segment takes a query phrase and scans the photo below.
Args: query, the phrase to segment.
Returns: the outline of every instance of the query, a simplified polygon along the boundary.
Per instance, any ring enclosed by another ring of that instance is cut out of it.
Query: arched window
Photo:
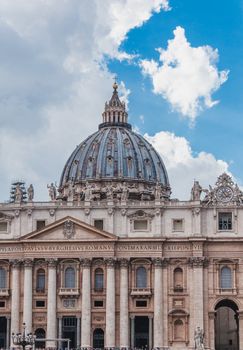
[[[176,321],[175,319],[174,326],[174,340],[184,340],[184,333],[185,335],[183,321],[179,319],[177,319]]]
[[[174,289],[178,289],[178,290],[183,288],[183,271],[180,267],[176,267],[178,268],[175,268],[174,273],[173,280],[174,278]]]
[[[42,328],[38,328],[37,330],[36,328],[35,334],[37,339],[45,339],[45,330]],[[37,348],[45,348],[45,341],[43,341],[39,340],[41,341],[36,341],[35,346]]]
[[[0,267],[0,288],[6,288],[6,270],[4,268]]]
[[[145,268],[146,267],[138,267],[136,271],[136,288],[147,288],[147,272]]]
[[[37,272],[36,289],[37,292],[44,292],[45,290],[45,270],[43,269],[38,269]]]
[[[102,291],[104,287],[104,274],[103,269],[99,268],[98,267],[95,271],[95,290],[98,291]]]
[[[68,267],[67,269],[66,267],[65,274],[65,288],[74,288],[76,287],[75,270],[73,267]]]
[[[232,287],[232,272],[230,268],[225,266],[221,268],[220,281],[220,288],[225,289],[231,289]]]
[[[100,328],[98,328],[94,330],[93,335],[93,348],[97,348],[100,349],[104,348],[104,331]]]

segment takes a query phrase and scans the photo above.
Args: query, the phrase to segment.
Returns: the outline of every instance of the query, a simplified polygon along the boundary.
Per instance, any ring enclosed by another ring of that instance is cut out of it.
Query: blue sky
[[[121,86],[120,92],[128,103],[130,121],[138,132],[145,135],[162,156],[168,171],[174,197],[188,199],[193,179],[198,179],[204,187],[215,183],[218,176],[225,171],[229,172],[239,184],[243,184],[243,167],[241,159],[243,126],[242,116],[243,104],[242,92],[243,20],[243,2],[234,0],[229,3],[220,1],[136,0],[88,0],[78,1],[50,0],[19,0],[17,4],[6,0],[0,0],[0,41],[2,50],[0,57],[0,159],[1,163],[0,182],[0,201],[8,200],[11,180],[23,178],[27,185],[33,182],[36,200],[47,200],[47,183],[58,182],[65,162],[75,146],[96,129],[101,119],[104,104],[113,91],[111,87],[115,74]],[[169,61],[173,55],[175,61]]]

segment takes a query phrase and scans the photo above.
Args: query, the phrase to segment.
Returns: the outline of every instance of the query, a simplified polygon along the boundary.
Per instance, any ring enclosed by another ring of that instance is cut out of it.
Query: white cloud
[[[218,58],[218,51],[209,46],[192,47],[185,36],[185,30],[181,27],[177,27],[174,31],[174,38],[168,41],[168,45],[167,49],[158,48],[158,52],[160,53],[159,62],[152,60],[142,60],[140,64],[143,73],[152,79],[154,93],[159,94],[171,104],[173,110],[177,111],[189,119],[192,125],[200,112],[207,108],[210,108],[220,101],[212,100],[212,94],[228,79],[228,70],[218,71],[216,65]]]
[[[11,179],[23,178],[29,183],[34,183],[37,200],[47,198],[46,183],[59,179],[64,163],[76,145],[97,128],[106,100],[111,97],[113,76],[106,66],[106,57],[121,58],[130,56],[119,50],[120,45],[132,28],[140,26],[151,17],[153,13],[169,9],[168,0],[82,0],[19,0],[15,2],[7,0],[0,0],[0,37],[1,45],[0,68],[0,126],[1,200],[8,199]],[[123,96],[126,100],[130,91],[122,84]]]
[[[190,198],[190,191],[193,184],[194,180],[198,180],[204,188],[208,188],[209,184],[214,185],[218,176],[225,172],[229,173],[228,168],[229,166],[227,162],[215,158],[213,154],[204,152],[200,152],[195,156],[188,141],[183,137],[178,137],[173,133],[161,131],[152,136],[145,134],[146,139],[154,146],[161,156],[165,164],[167,170],[172,191],[172,197],[187,200]]]

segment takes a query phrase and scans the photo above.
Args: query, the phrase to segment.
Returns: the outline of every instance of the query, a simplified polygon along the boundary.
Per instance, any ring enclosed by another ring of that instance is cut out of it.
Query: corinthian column
[[[107,260],[106,258],[107,272],[107,276],[106,297],[106,332],[105,343],[106,341],[105,347],[108,348],[114,348],[115,346],[115,260],[112,258],[108,258]]]
[[[129,348],[129,330],[128,332],[129,326],[128,303],[128,269],[129,261],[124,258],[120,260],[120,348]]]
[[[82,304],[81,325],[81,348],[90,348],[91,346],[91,289],[90,274],[90,270],[91,260],[89,259],[82,259],[81,262],[83,267],[82,276]]]
[[[57,260],[55,259],[49,259],[48,262],[48,288],[47,309],[47,339],[55,339],[57,336],[57,327],[56,306],[56,270]],[[46,347],[56,347],[56,341],[47,341],[46,343]]]
[[[14,333],[19,333],[20,329],[19,328],[19,320],[20,300],[20,261],[18,260],[13,260],[11,261],[12,269],[12,278],[11,283],[12,287],[11,292],[11,334]],[[13,343],[12,346],[14,346]]]
[[[157,258],[153,260],[154,266],[154,337],[153,344],[154,348],[159,348],[163,347],[163,320],[162,311],[163,313],[162,306],[163,303],[162,298],[162,263],[163,263],[161,258]]]
[[[28,259],[24,261],[24,290],[23,311],[23,321],[26,325],[26,332],[28,333],[32,333],[32,271],[33,261],[29,259]]]
[[[191,333],[191,337],[190,341],[193,343],[194,340],[192,338],[194,332],[197,327],[200,327],[203,331],[204,329],[204,311],[203,288],[203,268],[206,262],[206,258],[204,257],[191,257],[189,260],[192,270],[192,287],[193,313],[192,324],[190,324],[190,328],[192,329]]]

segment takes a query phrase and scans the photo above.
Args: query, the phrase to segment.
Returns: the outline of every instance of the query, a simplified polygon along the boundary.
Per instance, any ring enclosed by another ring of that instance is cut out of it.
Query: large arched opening
[[[215,324],[215,350],[224,350],[228,349],[233,350],[239,350],[239,327],[238,312],[238,308],[237,304],[233,301],[229,299],[223,299],[216,304],[215,309],[216,313]]]

